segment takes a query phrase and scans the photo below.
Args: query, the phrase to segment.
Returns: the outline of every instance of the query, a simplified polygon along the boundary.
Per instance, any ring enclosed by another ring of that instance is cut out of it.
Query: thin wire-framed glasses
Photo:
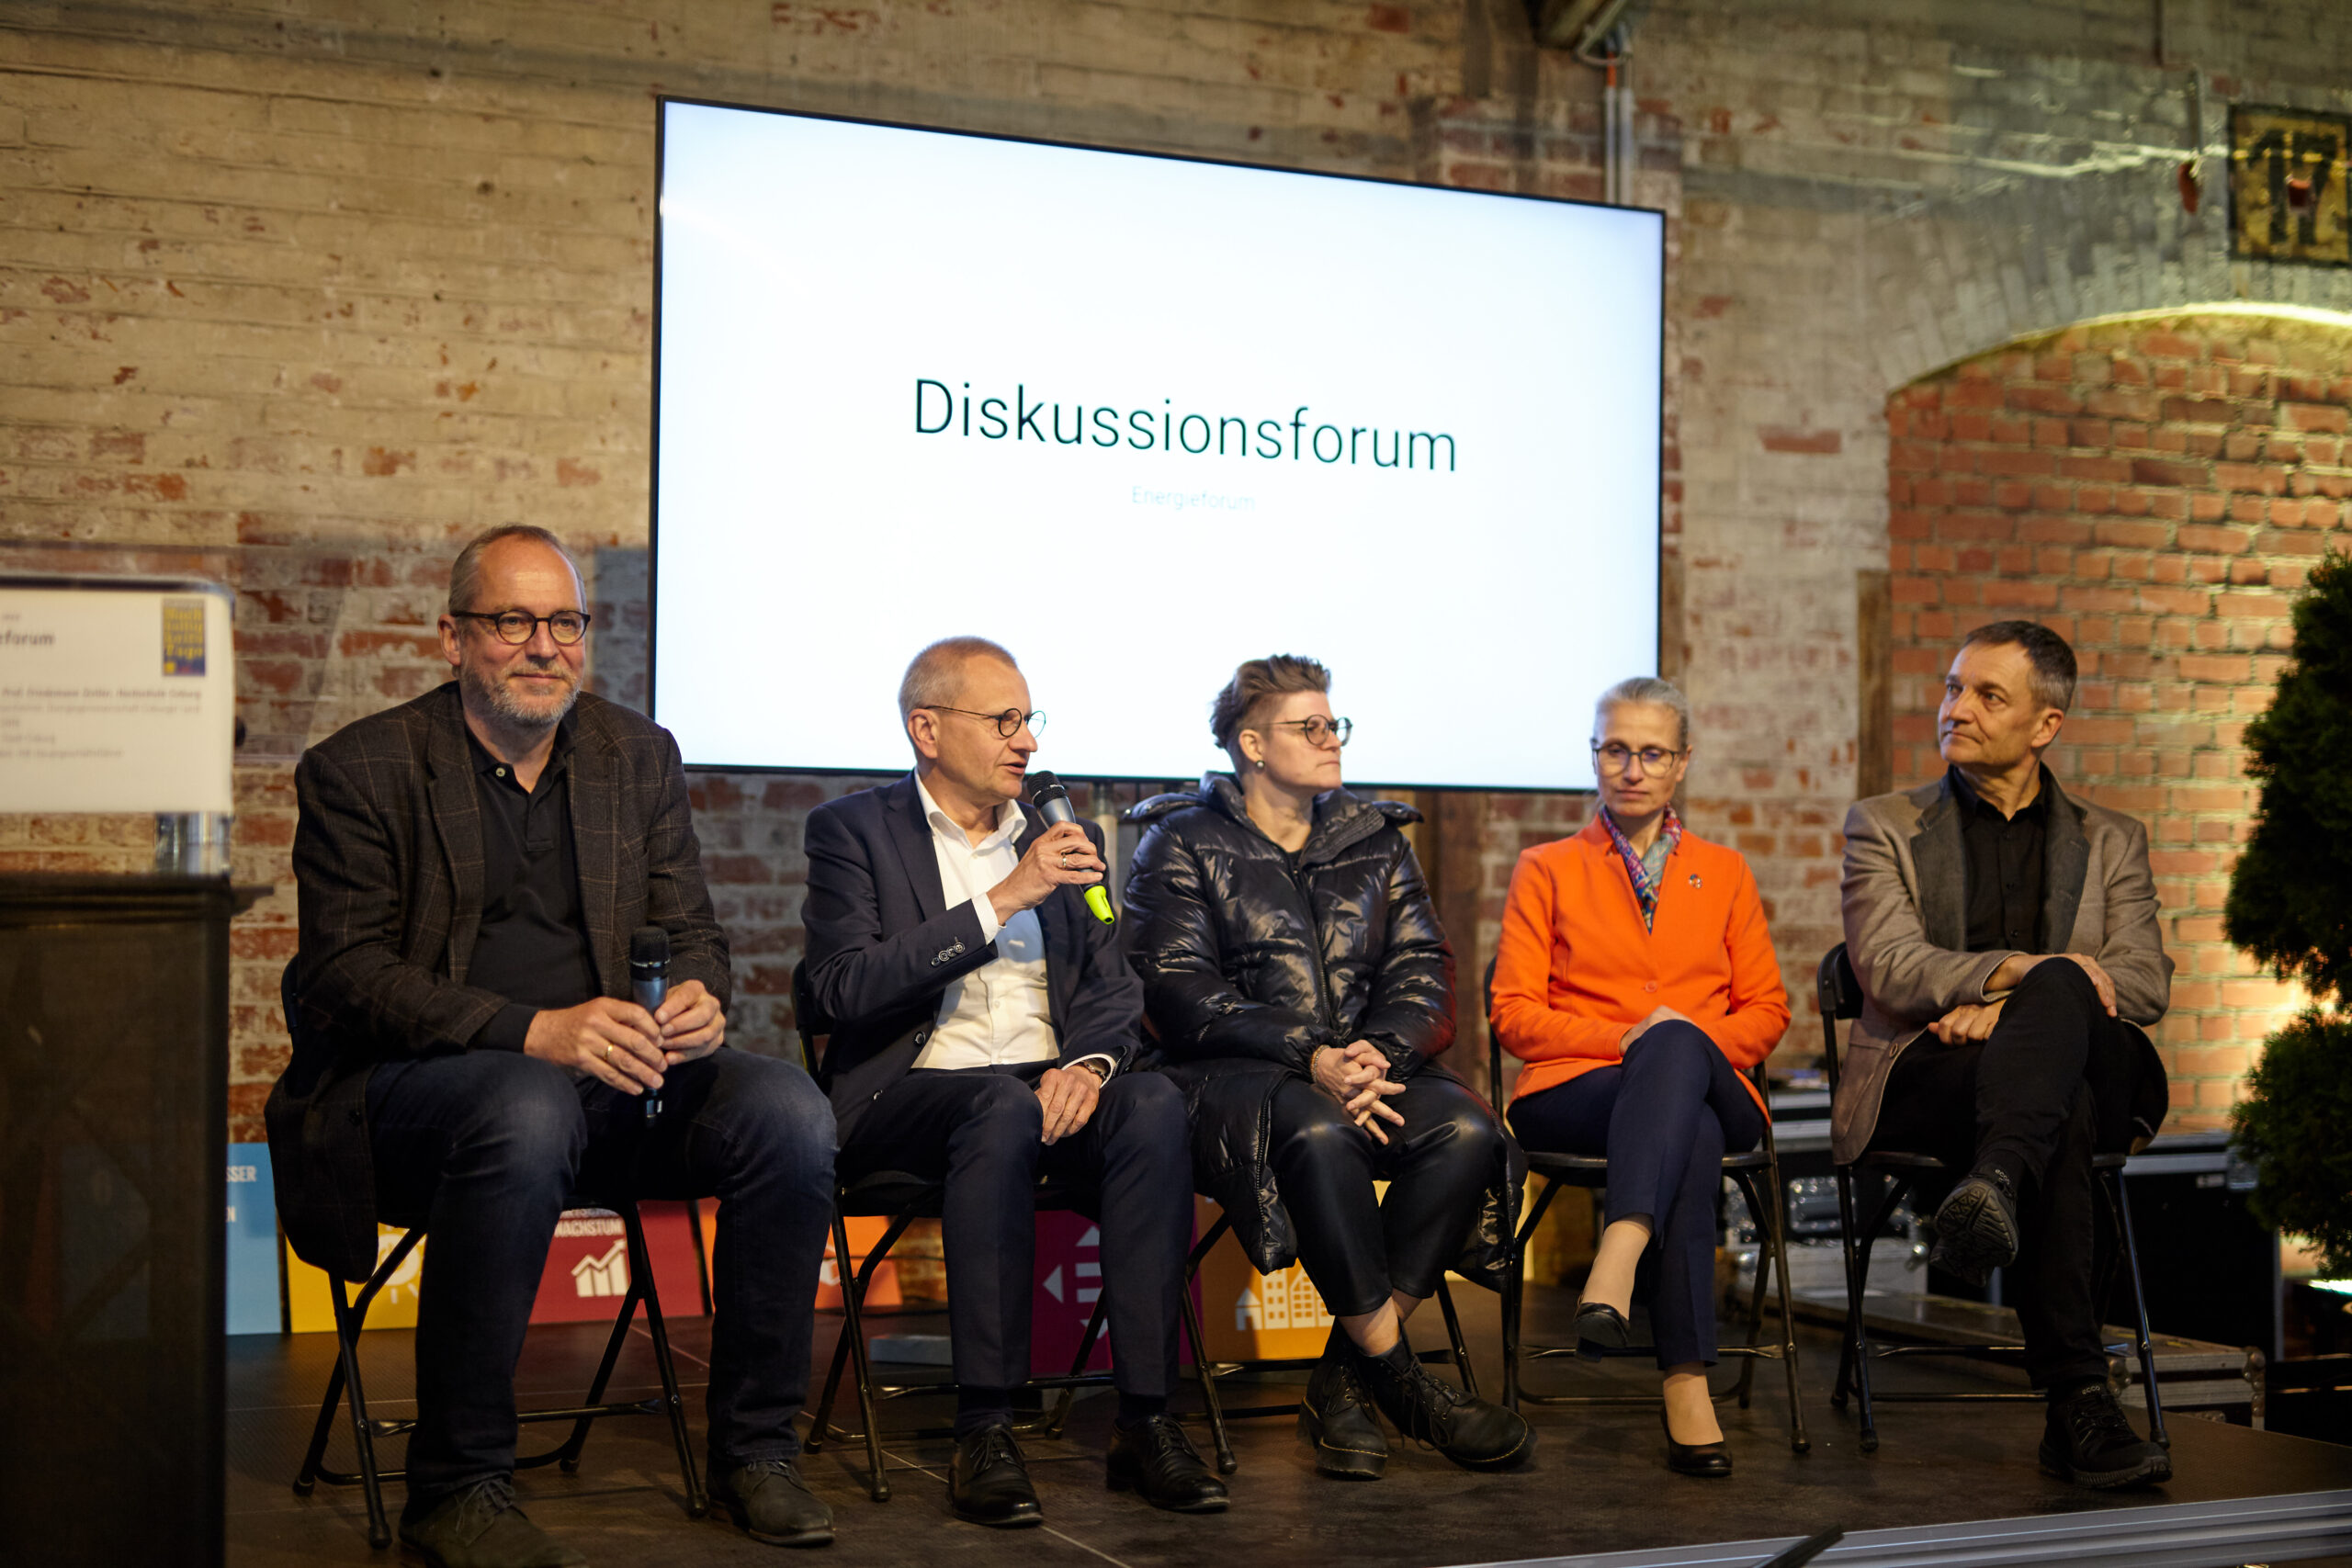
[[[499,640],[514,646],[529,642],[540,625],[546,625],[553,640],[562,646],[576,645],[583,636],[593,617],[580,611],[559,611],[547,616],[535,616],[518,609],[494,613],[450,612],[453,618],[480,620],[488,623]]]
[[[1655,772],[1687,754],[1687,750],[1671,750],[1651,747],[1635,750],[1617,742],[1593,743],[1592,752],[1600,770],[1612,776],[1622,774],[1631,761],[1637,759],[1645,773]]]
[[[1329,720],[1319,715],[1303,720],[1276,722],[1268,728],[1296,729],[1309,744],[1319,748],[1336,740],[1337,746],[1345,747],[1351,734],[1352,721],[1345,717]]]
[[[933,711],[943,711],[960,714],[989,721],[994,724],[1001,738],[1011,739],[1025,726],[1035,735],[1046,727],[1046,716],[1041,709],[1024,713],[1015,708],[1009,708],[1001,713],[987,713],[947,706],[944,705],[919,705]]]

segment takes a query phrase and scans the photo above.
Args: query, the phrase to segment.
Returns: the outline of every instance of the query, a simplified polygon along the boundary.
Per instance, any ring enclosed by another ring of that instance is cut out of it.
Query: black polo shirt
[[[1980,796],[1961,771],[1953,767],[1948,773],[1954,800],[1962,813],[1964,867],[1967,952],[2005,951],[2038,953],[2046,952],[2043,915],[2048,807],[2054,789],[2045,769],[2033,799],[2007,818]]]
[[[494,757],[468,731],[484,849],[482,914],[467,975],[468,983],[503,996],[509,1002],[476,1037],[476,1046],[522,1051],[532,1017],[539,1010],[571,1007],[601,994],[582,908],[569,793],[573,724],[568,716],[557,732],[553,750],[533,790],[524,790],[510,765]]]

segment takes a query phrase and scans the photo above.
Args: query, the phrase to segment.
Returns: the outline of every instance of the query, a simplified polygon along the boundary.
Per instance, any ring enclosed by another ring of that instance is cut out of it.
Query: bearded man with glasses
[[[985,638],[950,637],[923,649],[906,670],[899,706],[916,764],[907,778],[821,805],[808,817],[807,985],[832,1029],[820,1072],[839,1119],[843,1179],[890,1169],[944,1181],[943,1229],[957,1403],[948,1496],[957,1517],[992,1527],[1038,1526],[1044,1514],[1012,1431],[1012,1392],[1030,1377],[1035,1186],[1040,1173],[1067,1178],[1092,1194],[1118,1401],[1108,1465],[1110,1483],[1173,1512],[1223,1511],[1227,1495],[1166,1409],[1176,1378],[1180,1291],[1191,1234],[1193,1185],[1182,1100],[1165,1077],[1126,1070],[1140,1045],[1141,987],[1120,959],[1116,938],[1083,901],[1106,871],[1098,828],[1073,821],[1050,827],[1020,799],[1044,720],[1011,653]]]
[[[439,642],[457,679],[413,701],[348,726],[305,753],[296,772],[300,946],[285,985],[294,1055],[266,1109],[282,1218],[297,1255],[343,1280],[365,1280],[376,1265],[378,1221],[428,1229],[415,1350],[418,1407],[400,1538],[440,1568],[560,1568],[584,1560],[539,1531],[514,1504],[514,1372],[559,1214],[574,1201],[719,1197],[707,1431],[713,1495],[757,1540],[818,1545],[832,1539],[829,1510],[800,1484],[793,1416],[805,1400],[817,1274],[831,1198],[833,1116],[805,1071],[775,1058],[725,1048],[730,953],[704,883],[676,742],[649,718],[581,691],[588,617],[578,573],[553,534],[509,525],[474,539],[456,560]],[[668,933],[668,998],[650,1013],[629,998],[631,932],[650,925]]]
[[[1740,853],[1688,832],[1672,805],[1691,758],[1688,699],[1668,681],[1635,677],[1611,687],[1597,702],[1592,742],[1600,807],[1582,832],[1522,852],[1507,893],[1492,991],[1492,1025],[1503,1048],[1524,1061],[1509,1113],[1511,1128],[1526,1149],[1608,1158],[1606,1223],[1574,1323],[1579,1340],[1605,1349],[1627,1348],[1637,1263],[1654,1245],[1657,1260],[1650,1327],[1661,1372],[1668,1468],[1696,1477],[1726,1478],[1733,1467],[1706,1384],[1706,1368],[1716,1361],[1713,1267],[1723,1156],[1754,1148],[1764,1132],[1765,1106],[1744,1071],[1765,1059],[1792,1018],[1757,884]]]

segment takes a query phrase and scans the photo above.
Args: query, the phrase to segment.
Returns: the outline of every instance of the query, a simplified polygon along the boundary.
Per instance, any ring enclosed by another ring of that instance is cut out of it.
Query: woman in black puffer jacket
[[[1374,1406],[1404,1432],[1472,1469],[1512,1465],[1532,1451],[1534,1438],[1520,1416],[1432,1379],[1410,1354],[1401,1326],[1451,1265],[1499,1280],[1517,1190],[1516,1149],[1486,1103],[1432,1059],[1453,1041],[1453,963],[1419,866],[1397,824],[1419,819],[1409,807],[1364,801],[1340,787],[1340,757],[1350,726],[1330,715],[1328,671],[1315,660],[1281,656],[1244,664],[1213,706],[1213,727],[1236,772],[1207,774],[1197,795],[1159,795],[1127,813],[1147,827],[1135,853],[1123,931],[1128,958],[1141,977],[1162,1070],[1184,1089],[1193,1117],[1195,1179],[1229,1213],[1252,1264],[1269,1273],[1298,1258],[1338,1321],[1301,1410],[1323,1473],[1369,1480],[1384,1469],[1387,1448]],[[1374,1194],[1375,1179],[1391,1182],[1385,1204]]]

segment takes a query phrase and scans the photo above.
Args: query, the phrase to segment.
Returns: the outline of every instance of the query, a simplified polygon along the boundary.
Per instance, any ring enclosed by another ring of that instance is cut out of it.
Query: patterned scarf
[[[1682,836],[1682,824],[1670,804],[1665,809],[1663,825],[1647,858],[1637,852],[1605,807],[1599,814],[1613,846],[1626,867],[1647,931],[1653,930],[1663,867]]]

